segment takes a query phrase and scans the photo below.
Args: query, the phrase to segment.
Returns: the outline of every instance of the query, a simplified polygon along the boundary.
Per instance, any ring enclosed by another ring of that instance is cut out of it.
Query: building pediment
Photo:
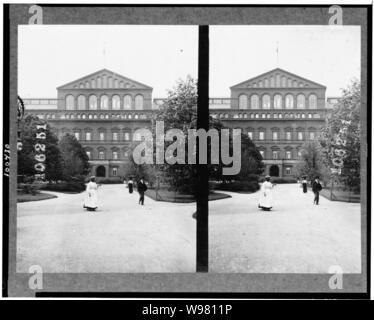
[[[136,89],[145,89],[152,90],[152,87],[146,85],[134,80],[128,78],[114,72],[106,69],[101,70],[83,77],[63,85],[56,89],[66,89],[70,90],[77,89]]]
[[[277,69],[272,70],[240,83],[235,85],[230,88],[233,89],[237,89],[260,88],[327,88],[320,84],[315,82],[286,71],[279,68],[275,68]]]

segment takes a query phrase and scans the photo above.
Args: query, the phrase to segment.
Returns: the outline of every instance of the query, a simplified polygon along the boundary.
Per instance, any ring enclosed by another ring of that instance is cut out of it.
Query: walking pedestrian
[[[261,187],[260,194],[260,198],[258,207],[266,211],[270,211],[271,210],[273,205],[272,200],[272,190],[273,186],[271,182],[270,181],[270,176],[266,176],[264,181]]]
[[[96,180],[94,176],[93,175],[90,179],[90,181],[87,185],[86,190],[86,194],[83,207],[87,209],[89,211],[94,211],[97,209],[98,205],[98,199],[97,192],[98,186],[95,181]]]
[[[303,193],[307,193],[307,183],[306,176],[303,176],[302,179],[302,183]]]
[[[139,204],[144,205],[144,193],[145,193],[147,189],[147,185],[145,183],[143,178],[141,178],[137,185],[137,189],[140,196],[139,200]]]
[[[319,193],[322,189],[322,185],[321,184],[318,176],[316,176],[315,179],[312,184],[312,190],[314,194],[314,204],[319,205]]]
[[[128,186],[129,192],[131,195],[133,192],[133,181],[131,176],[128,182]]]

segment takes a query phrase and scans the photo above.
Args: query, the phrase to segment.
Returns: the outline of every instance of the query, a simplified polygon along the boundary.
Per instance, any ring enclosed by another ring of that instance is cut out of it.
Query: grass
[[[30,194],[20,193],[18,191],[17,196],[17,203],[35,201],[46,200],[54,198],[57,198],[57,196],[50,194],[40,192],[34,195]]]
[[[165,189],[160,189],[158,192],[158,196],[156,200],[156,190],[154,189],[148,189],[145,194],[152,199],[158,201],[172,202],[179,203],[192,203],[196,201],[193,195],[176,193],[174,191],[170,191]],[[218,200],[228,198],[232,197],[231,196],[227,194],[219,192],[214,192],[209,194],[209,201]]]

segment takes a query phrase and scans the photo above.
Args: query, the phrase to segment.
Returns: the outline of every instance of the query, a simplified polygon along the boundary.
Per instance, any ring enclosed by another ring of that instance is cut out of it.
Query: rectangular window
[[[74,135],[77,140],[80,140],[80,133],[79,132],[75,132]]]
[[[253,139],[253,132],[248,132],[248,136],[252,141]]]
[[[278,133],[279,132],[275,131],[273,133],[273,140],[278,140]]]
[[[298,139],[299,140],[303,140],[303,132],[299,132],[297,133]]]
[[[113,159],[116,160],[118,159],[118,152],[114,151],[113,152]]]
[[[287,140],[291,140],[291,132],[286,132],[286,138]]]
[[[100,141],[104,141],[105,139],[105,133],[104,132],[100,132],[99,135],[99,137]]]
[[[310,140],[314,140],[315,138],[315,133],[314,132],[310,132]]]
[[[274,151],[272,152],[273,158],[274,160],[278,159],[278,151]]]
[[[128,141],[129,139],[130,141],[130,133],[126,132],[124,134],[124,140]]]
[[[286,159],[291,159],[291,151],[286,151]]]
[[[86,140],[89,141],[91,140],[91,132],[86,132]]]
[[[118,139],[118,133],[117,132],[113,132],[112,135],[112,139],[113,141],[117,141]]]
[[[117,176],[118,170],[119,169],[115,167],[113,168],[112,169],[112,174],[113,176]]]
[[[286,175],[291,175],[291,168],[290,167],[286,167],[285,172]]]
[[[264,140],[265,138],[265,132],[261,131],[259,133],[259,140]]]
[[[99,158],[100,160],[104,160],[105,158],[104,152],[102,151],[100,151],[99,154]]]
[[[298,150],[297,155],[299,160],[300,160],[302,155],[300,150],[299,152]]]

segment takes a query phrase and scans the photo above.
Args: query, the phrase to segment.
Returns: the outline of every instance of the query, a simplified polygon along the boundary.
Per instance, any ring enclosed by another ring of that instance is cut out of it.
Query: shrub
[[[42,188],[42,185],[35,183],[20,183],[18,186],[19,190],[20,188],[22,192],[26,194],[37,195],[35,194],[39,193],[39,189]]]
[[[271,178],[271,180],[269,180],[273,183],[278,184],[297,183],[297,180],[294,178]]]
[[[83,191],[87,188],[83,182],[69,181],[68,182],[50,183],[49,183],[44,186],[43,185],[43,190],[53,191],[62,192],[74,192],[78,193]]]
[[[257,181],[235,181],[226,183],[222,183],[216,186],[216,189],[225,191],[242,192],[255,192],[259,189],[259,185]]]

